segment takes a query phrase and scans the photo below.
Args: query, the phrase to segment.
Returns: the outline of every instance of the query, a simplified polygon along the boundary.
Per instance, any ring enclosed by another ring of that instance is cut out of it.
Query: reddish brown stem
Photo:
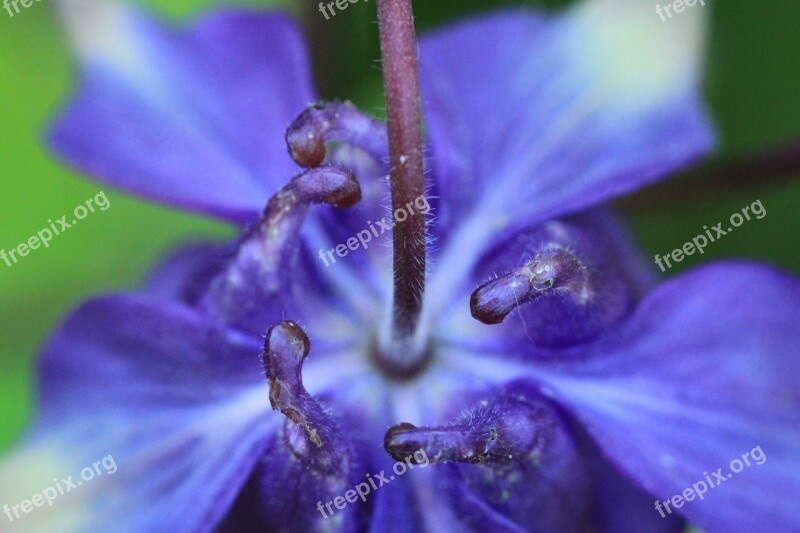
[[[767,151],[724,161],[717,160],[705,162],[672,179],[665,181],[621,199],[616,202],[628,212],[633,213],[672,208],[677,205],[686,206],[698,205],[710,197],[768,185],[778,184],[800,176],[800,143],[796,142]]]
[[[421,120],[421,111],[417,67],[417,51],[411,0],[378,0],[377,4],[389,138],[391,191],[393,212],[424,195]],[[397,222],[393,230],[394,274],[394,296],[393,331],[396,339],[401,340],[412,337],[416,329],[422,306],[422,299],[425,285],[426,245],[425,215],[418,213],[403,222]]]

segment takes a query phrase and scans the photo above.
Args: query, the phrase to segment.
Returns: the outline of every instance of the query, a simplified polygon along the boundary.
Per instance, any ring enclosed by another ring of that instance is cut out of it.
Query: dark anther
[[[417,427],[408,423],[400,423],[390,428],[385,435],[384,448],[395,460],[401,460],[419,450],[423,450],[432,463],[453,462],[494,466],[523,461],[531,454],[539,453],[547,443],[555,421],[551,410],[539,402],[530,400],[519,394],[501,394],[490,400],[481,402],[477,408],[449,426]]]
[[[486,283],[473,292],[470,302],[472,316],[485,324],[497,324],[503,322],[507,315],[517,307],[549,294],[570,294],[575,301],[587,300],[591,294],[586,268],[575,255],[564,248],[541,251],[532,259],[520,267],[507,274]]]
[[[360,113],[350,102],[334,102],[325,104],[317,104],[310,106],[294,120],[286,132],[286,140],[290,155],[297,164],[306,168],[312,168],[321,165],[326,155],[326,143],[336,141],[354,145],[362,149],[376,159],[384,159],[388,154],[388,143],[385,125]]]
[[[263,362],[269,384],[269,398],[272,408],[279,411],[296,424],[302,427],[308,439],[318,447],[323,445],[313,421],[313,415],[322,410],[303,386],[301,373],[303,362],[310,351],[310,341],[302,329],[293,322],[284,321],[272,327],[267,334],[263,355]]]

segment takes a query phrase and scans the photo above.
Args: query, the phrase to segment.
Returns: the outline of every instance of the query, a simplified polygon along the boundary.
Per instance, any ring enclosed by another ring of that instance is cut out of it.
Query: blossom
[[[387,140],[384,126],[345,103],[316,104],[301,36],[291,22],[279,15],[227,10],[211,12],[184,29],[165,28],[143,14],[116,6],[77,1],[63,11],[81,66],[82,84],[51,130],[52,148],[72,165],[105,183],[170,205],[221,218],[242,227],[240,239],[226,247],[205,245],[181,251],[160,267],[141,292],[103,296],[81,306],[56,331],[42,352],[40,410],[27,439],[0,467],[2,501],[15,502],[111,453],[119,469],[11,525],[47,531],[370,530],[611,531],[678,530],[680,518],[661,519],[651,503],[680,493],[709,472],[759,444],[769,460],[676,512],[709,531],[790,531],[799,520],[791,498],[800,492],[800,395],[797,356],[800,283],[768,266],[733,261],[710,264],[657,285],[619,221],[599,204],[652,182],[708,153],[714,140],[698,95],[702,41],[698,9],[667,25],[631,2],[599,0],[553,17],[524,11],[500,12],[438,31],[420,42],[422,94],[428,128],[432,255],[419,336],[425,354],[414,367],[396,367],[379,353],[391,316],[391,262],[384,248],[372,246],[326,267],[316,252],[332,248],[385,216]],[[419,450],[431,463],[380,487],[367,499],[327,513],[324,504]]]

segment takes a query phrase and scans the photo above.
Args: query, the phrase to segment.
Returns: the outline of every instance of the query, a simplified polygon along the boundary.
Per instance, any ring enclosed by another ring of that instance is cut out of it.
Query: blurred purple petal
[[[148,293],[163,299],[174,300],[191,305],[195,305],[207,289],[208,284],[225,265],[225,260],[230,254],[229,245],[205,244],[187,245],[170,254],[162,263],[158,265],[145,281],[144,290]]]
[[[648,297],[631,320],[592,349],[593,356],[545,377],[569,409],[583,422],[604,453],[624,474],[661,501],[679,495],[720,467],[727,476],[730,463],[759,446],[767,459],[760,465],[750,458],[751,465],[716,487],[709,487],[703,499],[686,502],[678,512],[701,527],[711,530],[792,531],[800,521],[794,496],[800,493],[800,362],[797,351],[800,344],[800,282],[781,273],[752,264],[728,263],[704,267],[672,279]]]
[[[297,170],[285,148],[284,131],[298,112],[314,99],[304,47],[296,27],[284,16],[252,12],[220,11],[207,15],[187,29],[164,28],[146,16],[115,5],[78,1],[63,6],[67,29],[77,50],[83,77],[74,98],[51,128],[51,144],[58,154],[77,168],[106,183],[164,203],[241,222],[250,220],[263,208],[267,198]]]
[[[603,1],[585,3],[563,16],[546,17],[521,10],[504,12],[466,22],[420,39],[420,71],[426,115],[431,137],[436,193],[441,198],[437,216],[444,227],[465,226],[464,217],[475,211],[488,214],[494,228],[538,222],[585,208],[646,185],[710,151],[713,136],[699,100],[698,77],[699,50],[697,25],[691,13],[665,26],[644,6]],[[680,46],[670,49],[676,37],[682,39]]]
[[[2,476],[35,461],[39,469],[26,474],[24,482],[0,488],[0,500],[18,502],[52,483],[53,476],[74,474],[105,456],[112,455],[119,471],[88,483],[55,507],[59,514],[37,513],[25,517],[25,526],[47,529],[67,517],[75,519],[72,529],[87,531],[152,531],[157,530],[210,531],[226,512],[248,477],[280,419],[270,413],[266,387],[259,370],[259,345],[212,325],[186,307],[147,297],[114,296],[86,303],[58,331],[43,353],[39,419],[25,447],[1,466]]]

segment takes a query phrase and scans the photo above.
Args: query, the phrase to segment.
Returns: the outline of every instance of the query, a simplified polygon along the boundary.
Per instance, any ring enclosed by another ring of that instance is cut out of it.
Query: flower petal
[[[148,277],[144,285],[145,291],[149,294],[162,298],[180,301],[188,305],[195,305],[203,294],[214,277],[225,265],[225,260],[231,253],[228,246],[221,244],[215,244],[204,242],[184,246],[172,253],[158,265]]]
[[[587,446],[586,453],[590,454],[593,472],[592,483],[594,499],[593,513],[596,520],[596,531],[604,533],[616,533],[624,531],[656,533],[681,533],[686,531],[685,522],[679,515],[671,515],[663,518],[651,508],[652,497],[625,478],[599,453],[595,446]]]
[[[795,496],[800,493],[800,328],[800,282],[768,268],[742,263],[707,266],[670,280],[648,297],[628,323],[595,346],[594,357],[547,372],[545,379],[555,390],[554,394],[583,422],[604,453],[624,474],[662,502],[701,482],[707,487],[702,502],[697,495],[676,511],[708,531],[791,531],[800,523]],[[711,487],[705,475],[721,468],[724,483],[710,474]],[[746,453],[749,466],[741,463]]]
[[[225,514],[250,473],[281,418],[272,415],[260,368],[258,339],[244,339],[216,328],[187,308],[150,297],[112,296],[90,302],[77,311],[53,337],[43,354],[40,416],[26,444],[0,464],[0,479],[14,479],[14,483],[0,483],[0,501],[17,503],[54,484],[53,477],[71,475],[77,481],[80,470],[107,456],[112,456],[118,471],[100,476],[60,496],[52,507],[44,507],[20,519],[23,525],[38,531],[210,531]]]
[[[419,514],[407,511],[414,508],[413,486],[403,480],[384,488],[375,496],[374,511],[370,519],[368,533],[383,533],[386,529],[386,524],[392,524],[395,532],[400,533],[422,531]]]
[[[62,7],[63,17],[81,64],[82,82],[75,97],[52,127],[51,144],[57,153],[79,169],[104,182],[165,203],[242,222],[255,216],[270,195],[296,171],[284,143],[285,128],[313,98],[305,50],[296,27],[284,16],[223,10],[206,16],[187,29],[166,29],[144,15],[119,6],[90,0],[71,0]]]
[[[649,4],[628,0],[598,0],[586,2],[561,17],[546,18],[526,11],[504,12],[456,26],[420,40],[420,72],[425,115],[429,126],[437,196],[442,197],[436,214],[444,228],[457,225],[474,243],[509,226],[528,225],[582,209],[645,185],[686,164],[711,149],[712,135],[697,95],[702,36],[701,9],[691,10],[663,25]],[[470,223],[465,217],[480,210]]]

